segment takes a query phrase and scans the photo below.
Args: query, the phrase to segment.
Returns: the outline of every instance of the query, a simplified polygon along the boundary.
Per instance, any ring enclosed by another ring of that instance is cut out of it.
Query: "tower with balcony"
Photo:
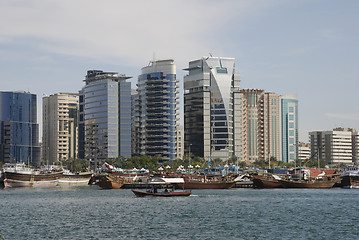
[[[177,89],[178,87],[176,77],[176,66],[173,59],[163,60],[151,61],[149,65],[141,69],[141,74],[138,78],[138,85],[137,93],[133,95],[134,108],[135,134],[136,137],[133,142],[136,146],[134,150],[137,155],[161,156],[162,161],[170,161],[176,159],[176,146],[177,120],[178,93]]]

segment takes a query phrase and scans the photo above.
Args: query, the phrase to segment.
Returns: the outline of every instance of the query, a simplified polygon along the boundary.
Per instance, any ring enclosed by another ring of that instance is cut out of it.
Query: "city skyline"
[[[347,1],[343,3],[336,1],[303,1],[299,2],[285,1],[188,1],[175,2],[159,1],[138,3],[109,1],[105,4],[93,1],[75,1],[50,2],[38,0],[29,2],[21,1],[5,1],[0,4],[1,31],[0,36],[0,69],[2,73],[0,87],[2,91],[26,90],[37,95],[38,111],[41,111],[41,103],[42,96],[63,92],[78,92],[83,85],[84,73],[89,69],[100,69],[122,73],[133,77],[131,81],[133,89],[142,67],[151,59],[174,59],[177,66],[177,75],[181,88],[186,72],[182,70],[191,61],[210,54],[219,57],[232,57],[236,59],[236,73],[241,74],[241,89],[263,89],[267,92],[274,92],[280,95],[297,94],[299,103],[299,141],[308,142],[308,133],[312,131],[332,129],[336,127],[359,128],[359,104],[355,102],[356,90],[359,86],[357,65],[359,49],[357,45],[358,35],[357,30],[359,22],[356,10],[359,5],[358,1]],[[173,9],[183,13],[183,17],[173,17]],[[41,125],[41,112],[38,112],[38,118]]]

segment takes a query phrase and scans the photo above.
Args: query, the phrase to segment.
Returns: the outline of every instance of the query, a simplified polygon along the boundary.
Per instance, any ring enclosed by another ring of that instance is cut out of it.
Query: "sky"
[[[241,88],[249,89],[262,89],[282,95],[297,94],[299,102],[299,141],[308,142],[308,132],[330,130],[337,127],[359,128],[359,101],[357,93],[359,88],[359,1],[309,0],[294,1],[290,0],[183,0],[179,1],[157,0],[135,0],[131,1],[111,0],[102,1],[86,0],[31,0],[0,0],[0,91],[28,91],[38,95],[38,120],[41,124],[41,108],[43,96],[63,92],[78,92],[84,85],[83,81],[87,70],[96,69],[134,76],[131,80],[134,89],[142,67],[147,66],[152,59],[174,59],[177,66],[177,78],[182,86],[186,68],[189,62],[211,54],[216,57],[231,57],[236,59],[236,71],[241,77]]]

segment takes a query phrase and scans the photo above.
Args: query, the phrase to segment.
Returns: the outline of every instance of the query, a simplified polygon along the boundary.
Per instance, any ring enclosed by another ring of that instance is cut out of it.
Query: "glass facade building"
[[[98,70],[89,70],[85,80],[86,86],[80,91],[79,108],[80,106],[79,123],[79,137],[84,137],[83,141],[79,140],[79,156],[88,159],[103,159],[121,157],[131,157],[131,83],[125,81],[131,77],[112,72],[105,72]]]
[[[134,154],[139,155],[161,156],[163,161],[170,161],[176,159],[176,139],[177,117],[177,108],[178,100],[177,93],[176,66],[173,59],[161,60],[151,62],[149,66],[142,68],[142,73],[138,78],[138,85],[137,94],[133,95],[133,100],[136,105],[134,108],[136,132],[134,141],[136,146]]]
[[[190,73],[184,79],[184,144],[185,152],[190,152],[197,156],[205,158],[219,158],[224,160],[239,154],[240,140],[239,138],[240,126],[238,122],[240,115],[239,109],[240,105],[239,90],[240,81],[239,74],[235,74],[235,58],[203,57],[202,59],[191,61],[186,69]]]
[[[298,157],[298,116],[298,101],[296,95],[286,95],[280,97],[281,105],[281,122],[282,152],[282,162],[291,162],[295,161]]]
[[[24,162],[34,166],[39,166],[40,164],[39,127],[37,120],[37,99],[36,95],[25,92],[0,92],[0,160],[3,162]]]

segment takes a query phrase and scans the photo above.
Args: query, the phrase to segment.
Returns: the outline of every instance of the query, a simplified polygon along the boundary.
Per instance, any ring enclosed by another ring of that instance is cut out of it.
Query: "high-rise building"
[[[328,164],[336,164],[341,163],[350,164],[357,159],[352,157],[356,155],[352,154],[356,151],[356,147],[358,143],[354,141],[356,140],[358,134],[355,129],[347,128],[336,128],[331,131],[314,131],[309,133],[310,137],[311,147],[311,153],[314,159],[320,159],[324,160]]]
[[[80,92],[79,137],[85,138],[79,141],[79,155],[87,159],[99,159],[116,158],[121,156],[126,157],[131,157],[131,83],[125,80],[132,78],[115,72],[104,72],[100,70],[89,70],[84,81],[85,85]]]
[[[135,138],[134,141],[135,146],[134,153],[138,155],[161,156],[163,161],[176,160],[176,144],[177,112],[178,98],[176,74],[176,66],[173,59],[163,60],[153,61],[147,66],[142,68],[141,74],[138,78],[138,85],[137,94],[134,94],[132,99],[135,104],[134,109]]]
[[[138,94],[137,90],[133,89],[132,88],[131,95],[131,119],[132,124],[131,127],[132,131],[131,142],[132,151],[131,151],[133,156],[137,156],[141,155],[140,140],[139,140],[141,136],[140,132],[139,123],[140,125],[139,119],[140,115],[139,108],[140,110]]]
[[[85,159],[85,121],[84,114],[85,116],[84,107],[85,103],[84,98],[84,88],[82,88],[79,92],[79,109],[78,114],[79,112],[78,119],[78,158],[81,159]]]
[[[240,131],[241,148],[239,158],[242,161],[253,162],[257,160],[267,160],[272,157],[278,160],[280,159],[280,103],[278,94],[274,93],[267,93],[263,90],[257,89],[241,89],[240,92],[241,105],[240,110],[241,115],[240,119],[241,133]]]
[[[298,100],[296,95],[285,95],[280,97],[281,105],[281,133],[282,141],[281,145],[282,159],[280,159],[284,162],[291,162],[295,161],[298,157],[298,116]]]
[[[52,164],[59,160],[73,158],[78,158],[78,119],[79,95],[75,93],[59,93],[43,97],[43,119],[42,154],[43,152],[42,162]]]
[[[183,159],[184,155],[183,140],[183,126],[178,126],[176,134],[176,158],[179,159]]]
[[[5,162],[24,162],[36,166],[40,166],[39,126],[37,120],[37,100],[36,95],[26,92],[0,92],[0,161]]]
[[[189,62],[189,67],[185,69],[189,72],[184,78],[184,142],[185,152],[190,152],[195,155],[207,159],[219,158],[225,160],[234,156],[239,156],[240,144],[239,134],[240,130],[239,119],[240,114],[239,110],[240,104],[239,92],[240,82],[239,74],[235,74],[235,58],[230,58],[214,57],[210,56]]]

